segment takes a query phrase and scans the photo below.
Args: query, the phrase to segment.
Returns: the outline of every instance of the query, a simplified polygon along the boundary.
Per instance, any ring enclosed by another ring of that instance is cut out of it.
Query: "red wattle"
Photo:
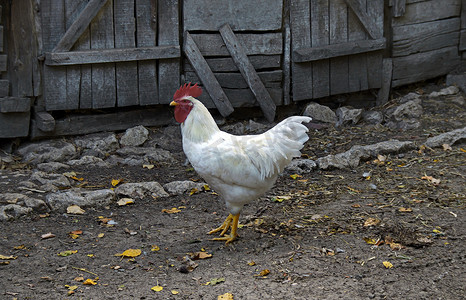
[[[190,112],[192,108],[192,106],[190,105],[177,105],[174,110],[175,118],[176,121],[180,123],[183,123],[187,117]]]

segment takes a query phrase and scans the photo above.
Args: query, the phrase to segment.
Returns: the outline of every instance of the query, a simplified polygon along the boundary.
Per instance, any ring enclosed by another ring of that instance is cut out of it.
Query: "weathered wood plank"
[[[460,62],[460,57],[458,54],[458,46],[454,46],[431,51],[424,52],[402,57],[393,58],[393,77],[392,86],[395,87],[432,78],[446,74],[456,67]]]
[[[358,0],[344,0],[347,4],[356,15],[366,31],[372,39],[374,39],[378,38],[378,36],[377,32],[379,31],[377,25],[369,15],[367,14],[365,5],[361,5],[364,3],[362,1]],[[380,0],[376,0],[374,1],[378,1]]]
[[[376,40],[361,40],[329,45],[327,46],[308,48],[302,48],[293,52],[293,62],[303,62],[320,60],[324,59],[363,53],[380,50],[386,48],[386,42],[384,38]]]
[[[2,54],[0,56],[0,72],[6,72],[8,69],[8,55]]]
[[[348,8],[344,1],[345,0],[335,0],[330,2],[329,10],[330,26],[330,32],[329,41],[331,45],[339,44],[338,45],[347,43],[348,39],[348,22],[347,18],[348,12],[347,13]],[[349,92],[349,83],[348,56],[340,56],[342,57],[330,58],[330,94],[333,95]]]
[[[41,17],[42,43],[43,51],[51,51],[57,44],[65,32],[64,0],[43,0],[41,3]],[[47,110],[59,110],[68,109],[65,99],[67,98],[66,85],[66,67],[57,67],[44,66],[44,92],[45,106]]]
[[[245,89],[249,86],[240,73],[214,73],[214,75],[217,80],[222,88],[232,88]],[[283,74],[281,70],[274,71],[260,72],[257,73],[266,88],[280,88],[283,77]],[[188,82],[200,82],[199,77],[193,72],[185,72],[185,80]]]
[[[228,24],[226,24],[219,29],[220,33],[231,55],[242,75],[248,84],[249,87],[253,93],[255,95],[266,118],[269,122],[273,122],[275,116],[276,106],[266,89],[254,68],[250,62],[242,46],[237,39],[231,28]]]
[[[284,24],[284,43],[283,58],[284,62],[283,67],[283,77],[284,75],[283,84],[283,104],[288,106],[291,102],[291,62],[292,64],[291,57],[291,40],[290,17],[290,10],[289,12],[290,4],[290,0],[284,0],[284,18],[283,22]]]
[[[258,107],[259,103],[250,89],[229,89],[225,88],[223,90],[232,104],[235,108],[246,107]],[[279,88],[268,88],[267,90],[275,104],[278,106],[283,104],[283,89]],[[207,108],[215,108],[211,98],[206,92],[199,97],[201,101],[205,104]]]
[[[292,60],[294,60],[294,51],[299,50],[297,49],[311,47],[311,37],[310,33],[311,29],[310,16],[310,1],[306,0],[290,1],[290,17],[292,41],[292,49],[293,53]],[[292,63],[292,86],[293,100],[295,101],[308,99],[312,98],[313,91],[312,80],[313,82],[312,66],[310,62],[306,62],[302,63]]]
[[[238,33],[237,36],[239,41],[243,46],[248,56],[249,55],[266,55],[283,54],[283,38],[281,33],[264,33],[258,34],[246,33]],[[191,34],[203,56],[228,56],[229,53],[220,34]]]
[[[176,58],[180,57],[180,46],[157,46],[155,47],[147,47],[120,49],[111,49],[93,50],[64,52],[58,52],[46,53],[46,65],[53,66],[75,65],[80,64],[87,64],[106,63],[150,60],[172,58]]]
[[[259,71],[265,69],[279,69],[281,66],[281,55],[255,55],[253,56],[248,56],[255,70]],[[239,71],[236,65],[231,57],[225,58],[205,58],[206,61],[210,69],[214,72],[235,72]],[[185,61],[184,67],[185,72],[194,71],[189,62]]]
[[[392,0],[393,4],[392,9],[392,13],[393,17],[400,17],[404,15],[406,10],[406,0]]]
[[[221,115],[225,117],[232,113],[234,109],[230,102],[228,98],[223,91],[221,87],[207,63],[201,54],[195,42],[191,36],[187,31],[185,34],[184,51],[188,59],[196,72],[196,73],[201,80],[205,89],[210,96]]]
[[[466,49],[466,29],[462,29],[464,30],[461,30],[460,35],[460,39],[459,50],[461,51],[465,51]]]
[[[393,28],[393,57],[404,56],[420,52],[428,51],[450,46],[457,45],[459,38],[460,18],[452,18],[448,19],[435,21],[416,24],[411,24],[403,26],[398,26]]]
[[[31,98],[13,97],[2,97],[4,98],[0,98],[0,113],[11,113],[22,112],[26,112],[30,111],[31,103]]]
[[[392,26],[398,26],[417,23],[420,23],[437,20],[460,16],[460,12],[461,4],[458,0],[444,0],[440,1],[436,0],[430,0],[426,1],[412,3],[407,5],[405,14],[401,17],[392,19]]]
[[[466,29],[466,0],[462,0],[461,5],[461,29]]]
[[[4,50],[4,26],[0,25],[0,52],[3,52]]]
[[[52,132],[55,128],[55,120],[52,115],[46,112],[42,111],[43,112],[34,112],[34,116],[33,119],[35,122],[35,124],[38,128],[39,129],[44,132]]]
[[[6,79],[1,79],[0,82],[0,97],[4,97],[9,96],[9,87],[10,81]]]
[[[11,138],[24,137],[28,136],[29,132],[30,116],[30,112],[21,112],[19,113],[0,113],[0,138]]]
[[[115,34],[115,48],[136,48],[135,32],[136,30],[135,17],[135,13],[134,9],[135,5],[134,0],[114,0],[114,18],[115,22],[114,26]],[[139,105],[138,86],[138,79],[137,62],[122,62],[116,64],[116,84],[117,106],[122,107],[135,105]]]
[[[380,107],[387,103],[389,99],[391,87],[393,69],[392,58],[386,58],[384,59],[383,60],[383,67],[382,71],[383,75],[382,85],[378,92],[376,102],[376,106]]]
[[[367,55],[364,53],[359,54],[352,54],[348,59],[348,68],[349,92],[363,91],[368,89],[367,59]],[[348,11],[348,42],[367,40],[368,36],[361,23],[355,13],[350,9]],[[366,0],[360,0],[361,6],[366,7]]]
[[[106,64],[96,64],[92,66],[92,92],[93,108],[103,108],[114,107],[116,103],[116,92],[115,69],[115,63],[108,63]],[[113,12],[113,0],[108,0],[105,5],[91,23],[91,49],[103,49],[114,48],[114,35]]]
[[[152,47],[156,46],[157,36],[157,0],[136,0],[137,47]],[[138,74],[139,96],[139,105],[150,105],[159,103],[158,98],[158,86],[157,65],[157,61],[138,61]],[[178,55],[180,51],[178,47]]]
[[[158,14],[159,18],[158,35],[158,46],[177,46],[180,44],[179,37],[179,0],[166,0],[164,1],[158,1]],[[164,104],[168,104],[171,100],[174,93],[180,86],[180,65],[181,61],[178,57],[173,59],[168,59],[159,61],[159,71],[158,75],[159,83],[158,85],[159,89],[159,103]]]
[[[31,138],[34,139],[41,137],[62,136],[77,135],[108,131],[124,130],[138,125],[147,126],[163,126],[175,123],[172,113],[168,110],[161,107],[156,108],[146,108],[138,110],[120,111],[113,113],[85,115],[81,114],[77,115],[68,115],[65,119],[55,119],[55,129],[51,132],[45,132],[39,129],[34,119],[31,128]],[[0,134],[1,136],[1,127]]]
[[[56,45],[53,50],[53,52],[58,51],[66,51],[70,50],[73,45],[89,25],[93,18],[97,15],[101,8],[105,5],[108,0],[90,0],[86,6],[81,13],[73,23],[67,30],[60,40]]]
[[[311,41],[312,47],[321,47],[328,46],[330,42],[329,37],[330,32],[329,7],[329,0],[318,0],[311,2]],[[322,60],[312,62],[312,98],[321,98],[330,95],[330,59],[322,59]]]
[[[383,51],[374,51],[376,52],[367,53],[368,77],[368,85],[369,89],[377,89],[381,87],[382,83],[382,74],[381,70],[383,69]],[[371,0],[367,1],[366,8],[367,13],[368,17],[376,24],[374,31],[375,39],[383,39],[384,17],[384,0]]]
[[[279,30],[282,26],[282,18],[283,0],[277,0],[260,1],[240,0],[233,1],[227,0],[218,0],[214,2],[207,0],[184,0],[183,9],[184,31],[193,31],[197,30],[216,31],[224,24],[228,24],[236,31],[253,30],[257,31],[274,30]]]
[[[66,98],[68,103],[72,103],[71,107],[74,109],[81,107],[80,103],[81,93],[82,71],[81,66],[71,66],[66,68],[66,90],[67,94]],[[85,8],[88,2],[84,0],[65,0],[65,29],[69,29],[75,22]],[[83,43],[81,37],[78,39],[81,43],[71,48],[85,47],[85,43]],[[90,89],[90,74],[88,74],[89,78],[86,79],[89,83],[88,88]],[[87,28],[84,30],[82,35],[85,35],[84,32],[89,33]],[[88,96],[90,96],[90,91],[91,90],[87,91]],[[88,102],[90,106],[90,98]],[[87,48],[89,50],[89,43]]]

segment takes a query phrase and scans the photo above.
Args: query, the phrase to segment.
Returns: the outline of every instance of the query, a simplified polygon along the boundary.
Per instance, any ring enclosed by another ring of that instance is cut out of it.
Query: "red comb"
[[[187,84],[186,83],[180,87],[175,93],[173,98],[175,101],[180,100],[189,96],[191,96],[195,98],[199,97],[202,93],[202,89],[199,87],[197,83],[192,86],[191,87],[191,83]]]

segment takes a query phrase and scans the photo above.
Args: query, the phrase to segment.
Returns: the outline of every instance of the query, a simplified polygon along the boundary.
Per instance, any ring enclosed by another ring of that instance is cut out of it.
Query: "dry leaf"
[[[297,174],[294,174],[290,175],[291,178],[295,180],[298,178],[301,178],[302,176]]]
[[[269,269],[265,269],[261,271],[257,276],[263,276],[263,277],[268,275],[270,272],[270,270]]]
[[[219,295],[217,298],[217,300],[234,300],[233,296],[234,295],[230,293],[226,293],[222,295]]]
[[[160,249],[160,247],[156,245],[152,245],[151,247],[151,251],[159,251]]]
[[[255,266],[257,264],[253,261],[251,261],[247,263],[249,264],[247,265],[251,266]]]
[[[393,266],[393,264],[387,261],[383,261],[383,265],[388,269],[391,269]]]
[[[80,276],[75,278],[74,277],[74,281],[76,281],[80,282],[84,281],[84,277]]]
[[[206,285],[215,285],[225,282],[225,278],[223,277],[219,278],[213,278],[208,282],[204,284]]]
[[[179,292],[175,290],[171,290],[171,292],[174,296],[175,295],[179,294]]]
[[[98,283],[94,281],[95,280],[90,279],[86,279],[83,283],[83,285],[95,285]]]
[[[353,192],[359,193],[362,191],[358,190],[357,190],[349,186],[347,186],[348,190],[349,190]]]
[[[399,207],[399,212],[412,212],[413,211],[412,208],[407,208],[401,207],[400,209]]]
[[[452,150],[452,147],[448,144],[442,144],[443,150],[446,151]]]
[[[191,259],[196,260],[210,258],[212,257],[212,254],[206,253],[208,252],[201,251],[199,252],[189,253]]]
[[[67,208],[67,213],[70,214],[84,214],[85,211],[77,205],[72,205]]]
[[[119,254],[115,254],[115,256],[130,257],[136,257],[140,255],[142,251],[140,250],[142,249],[129,249],[125,251],[124,252]]]
[[[206,191],[210,191],[211,190],[209,186],[209,185],[206,184],[203,186],[205,192]]]
[[[123,181],[123,179],[114,179],[111,181],[111,185],[114,187],[115,187]]]
[[[67,251],[63,251],[57,254],[59,256],[65,257],[76,253],[79,251],[76,250],[65,250]]]
[[[65,285],[66,289],[67,287],[69,291],[73,291],[77,289],[79,287],[76,285],[71,285],[73,286],[67,285]]]
[[[96,236],[99,238],[103,238],[105,234],[104,233],[100,233]]]
[[[181,210],[175,207],[174,207],[170,209],[162,209],[161,213],[162,211],[162,213],[166,213],[170,214],[177,213],[181,212]]]
[[[434,185],[439,185],[441,181],[440,179],[437,179],[432,176],[429,176],[425,175],[420,179],[427,180],[433,184]]]
[[[190,196],[200,191],[196,188],[192,188],[189,194]]]
[[[376,218],[369,217],[365,222],[364,225],[366,227],[370,226],[374,226],[380,223],[382,221]]]
[[[120,206],[124,206],[125,205],[134,203],[134,200],[131,198],[122,198],[116,203]]]
[[[163,287],[158,285],[153,287],[150,289],[156,292],[159,292],[163,290]]]
[[[69,234],[72,239],[76,239],[79,238],[82,233],[83,233],[82,230],[75,230],[70,232],[69,233]]]
[[[55,237],[55,235],[50,232],[42,235],[41,236],[42,239],[46,239]]]
[[[152,164],[143,164],[143,168],[146,168],[150,170],[154,168],[155,166]]]
[[[9,255],[11,256],[0,255],[0,259],[3,260],[13,260],[17,258],[17,256],[15,256]]]

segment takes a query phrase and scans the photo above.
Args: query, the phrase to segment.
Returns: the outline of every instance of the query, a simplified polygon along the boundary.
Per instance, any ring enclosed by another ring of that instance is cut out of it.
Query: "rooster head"
[[[180,123],[183,123],[192,109],[193,107],[193,103],[190,99],[198,97],[202,94],[202,90],[197,83],[191,86],[191,83],[182,85],[175,93],[173,100],[170,104],[170,106],[175,106],[174,112],[176,121]]]

